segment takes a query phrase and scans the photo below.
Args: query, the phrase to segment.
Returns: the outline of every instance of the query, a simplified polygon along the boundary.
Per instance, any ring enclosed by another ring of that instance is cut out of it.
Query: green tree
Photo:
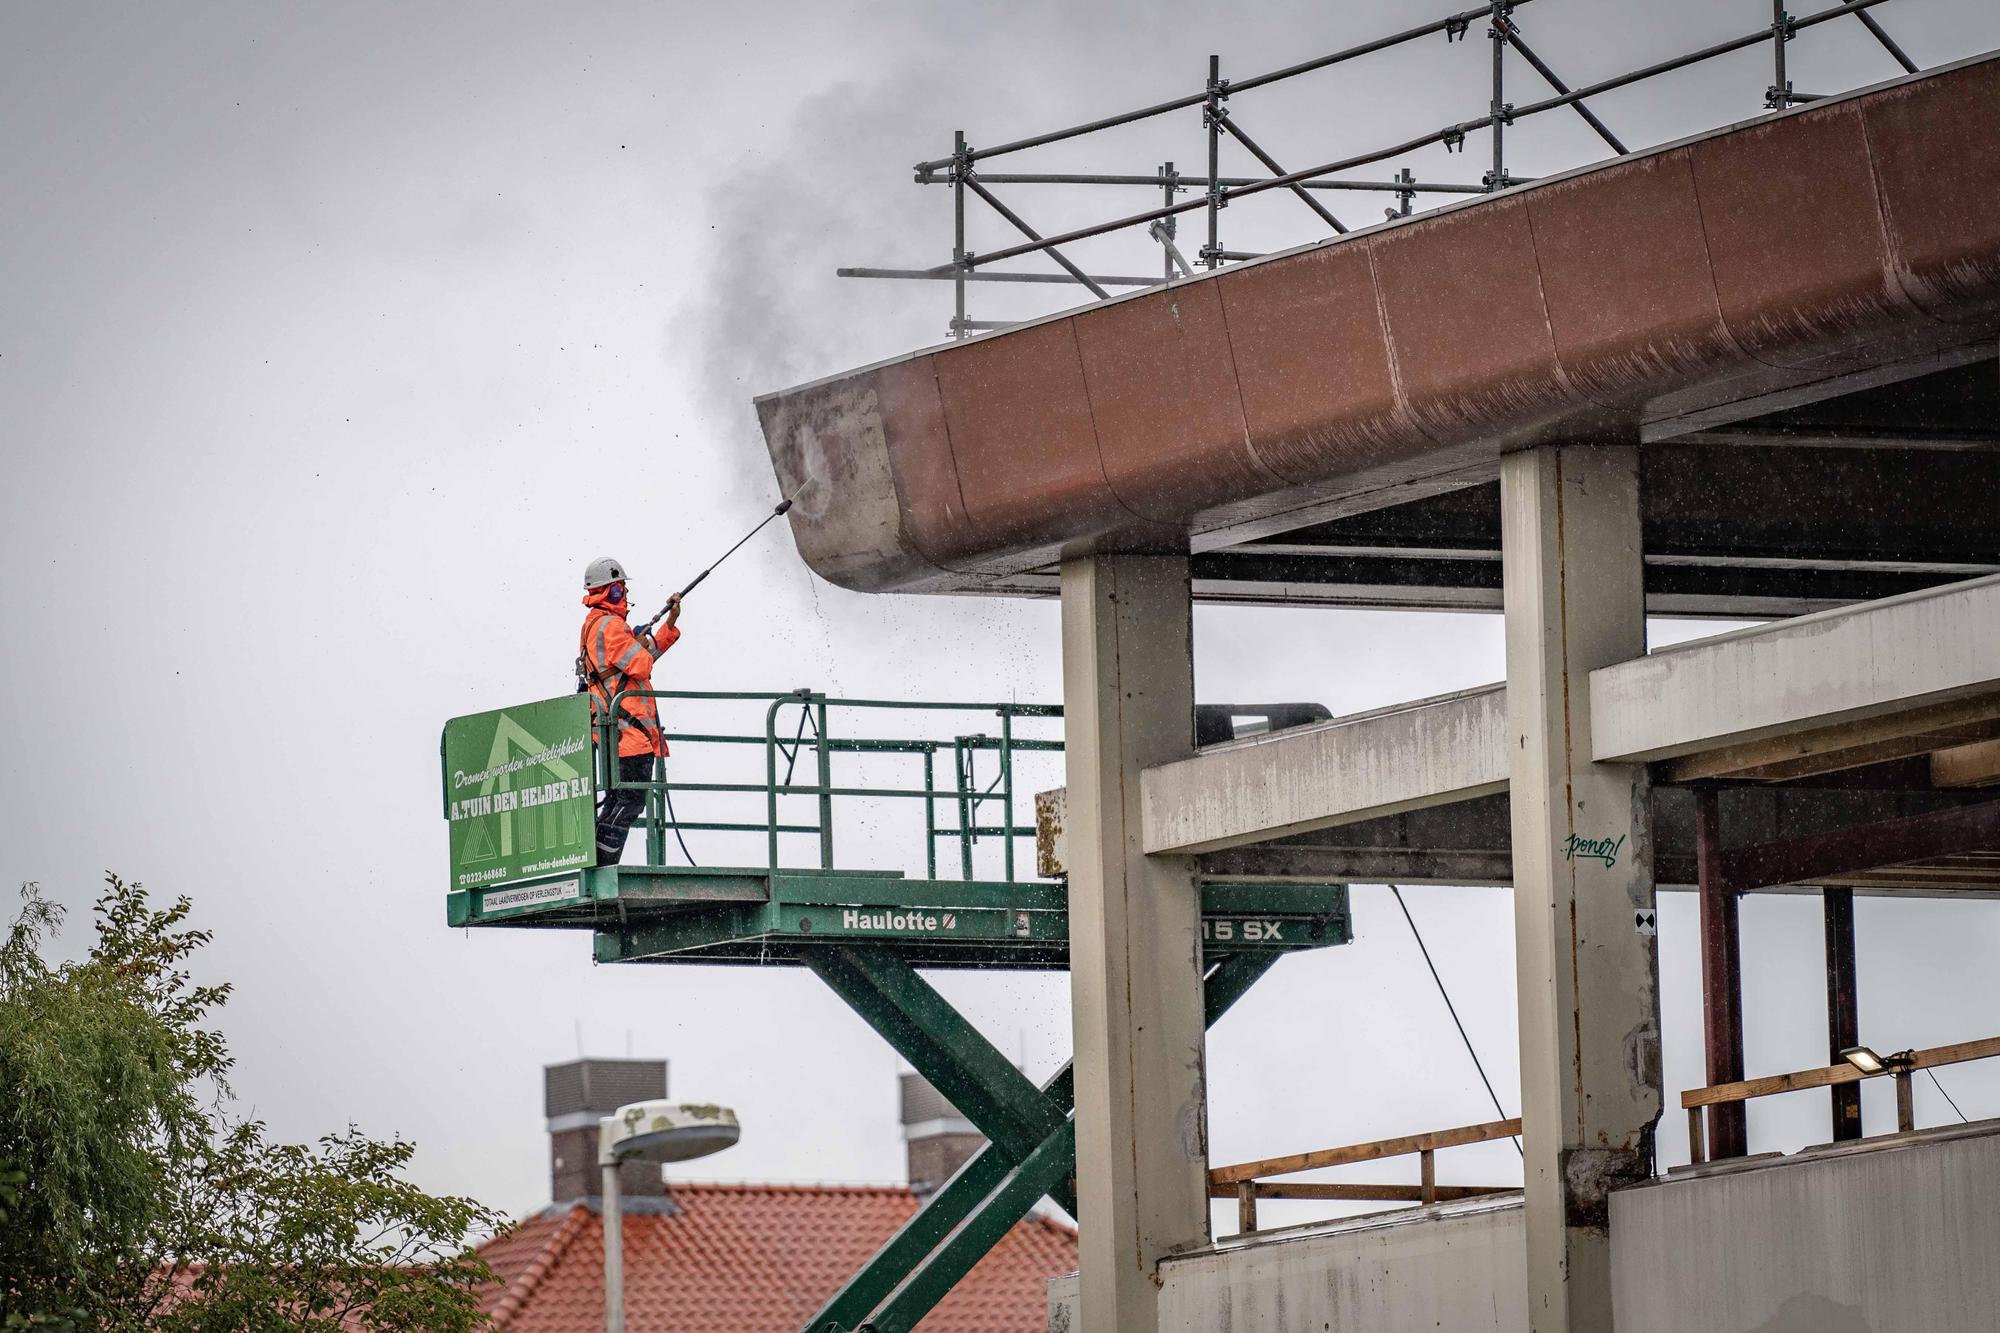
[[[402,1178],[414,1146],[373,1140],[351,1127],[310,1146],[269,1142],[263,1124],[228,1118],[230,1055],[212,1021],[230,988],[194,984],[187,963],[211,936],[188,926],[189,900],[155,909],[142,887],[107,875],[89,953],[79,960],[50,965],[43,957],[63,913],[31,884],[0,950],[0,1163],[16,1164],[0,1195],[0,1327],[84,1327],[164,1333],[262,1333],[266,1330],[457,1330],[483,1327],[477,1291],[491,1276],[466,1242],[499,1230],[504,1219],[470,1199],[430,1196]]]

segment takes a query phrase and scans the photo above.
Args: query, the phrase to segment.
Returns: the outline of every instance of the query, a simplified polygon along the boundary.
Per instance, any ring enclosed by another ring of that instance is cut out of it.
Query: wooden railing
[[[1521,1120],[1512,1119],[1214,1168],[1209,1172],[1210,1197],[1238,1199],[1240,1231],[1257,1231],[1257,1203],[1260,1198],[1398,1202],[1425,1204],[1512,1191],[1517,1186],[1457,1186],[1436,1184],[1434,1155],[1440,1149],[1513,1137],[1521,1133]],[[1272,1183],[1263,1178],[1412,1155],[1420,1156],[1420,1183],[1416,1185],[1330,1183]]]
[[[1915,1128],[1912,1078],[1916,1070],[2000,1056],[2000,1038],[1989,1038],[1958,1044],[1881,1056],[1885,1068],[1869,1074],[1853,1064],[1844,1063],[1684,1091],[1680,1100],[1687,1111],[1691,1162],[1700,1163],[1706,1160],[1706,1139],[1703,1116],[1704,1108],[1793,1091],[1858,1082],[1868,1078],[1889,1077],[1896,1080],[1898,1131],[1907,1132]]]

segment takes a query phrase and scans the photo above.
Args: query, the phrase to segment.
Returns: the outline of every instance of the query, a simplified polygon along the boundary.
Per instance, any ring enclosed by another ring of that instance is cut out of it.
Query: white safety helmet
[[[610,557],[600,557],[589,563],[585,573],[585,590],[594,590],[613,583],[627,581],[628,577],[622,565],[617,559]]]

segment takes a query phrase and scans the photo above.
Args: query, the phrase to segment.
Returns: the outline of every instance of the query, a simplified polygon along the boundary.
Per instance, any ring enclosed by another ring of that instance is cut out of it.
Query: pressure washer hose
[[[669,607],[685,597],[711,573],[774,519],[786,513],[815,478],[808,474],[806,480],[719,558],[700,573],[669,602]],[[671,798],[671,786],[662,771],[661,782],[666,815],[677,842],[690,867],[698,866],[685,842]],[[642,627],[641,633],[650,633],[656,623],[666,615],[668,607],[664,608]]]
[[[788,512],[798,497],[815,479],[810,476],[793,493],[782,501],[754,527],[670,599],[669,606],[685,597],[727,559],[753,538],[772,520]],[[642,627],[644,631],[650,631],[657,622],[665,616],[668,608],[664,607]]]

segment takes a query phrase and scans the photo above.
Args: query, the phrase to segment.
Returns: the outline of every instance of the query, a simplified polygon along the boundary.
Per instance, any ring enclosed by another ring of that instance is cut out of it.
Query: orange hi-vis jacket
[[[612,698],[622,690],[649,690],[655,660],[679,639],[678,628],[662,627],[647,635],[635,635],[627,623],[628,604],[611,604],[605,596],[608,588],[588,591],[582,602],[590,608],[581,630],[581,653],[587,669],[594,721],[602,718]],[[655,698],[629,696],[620,702],[618,753],[621,757],[668,754]]]

